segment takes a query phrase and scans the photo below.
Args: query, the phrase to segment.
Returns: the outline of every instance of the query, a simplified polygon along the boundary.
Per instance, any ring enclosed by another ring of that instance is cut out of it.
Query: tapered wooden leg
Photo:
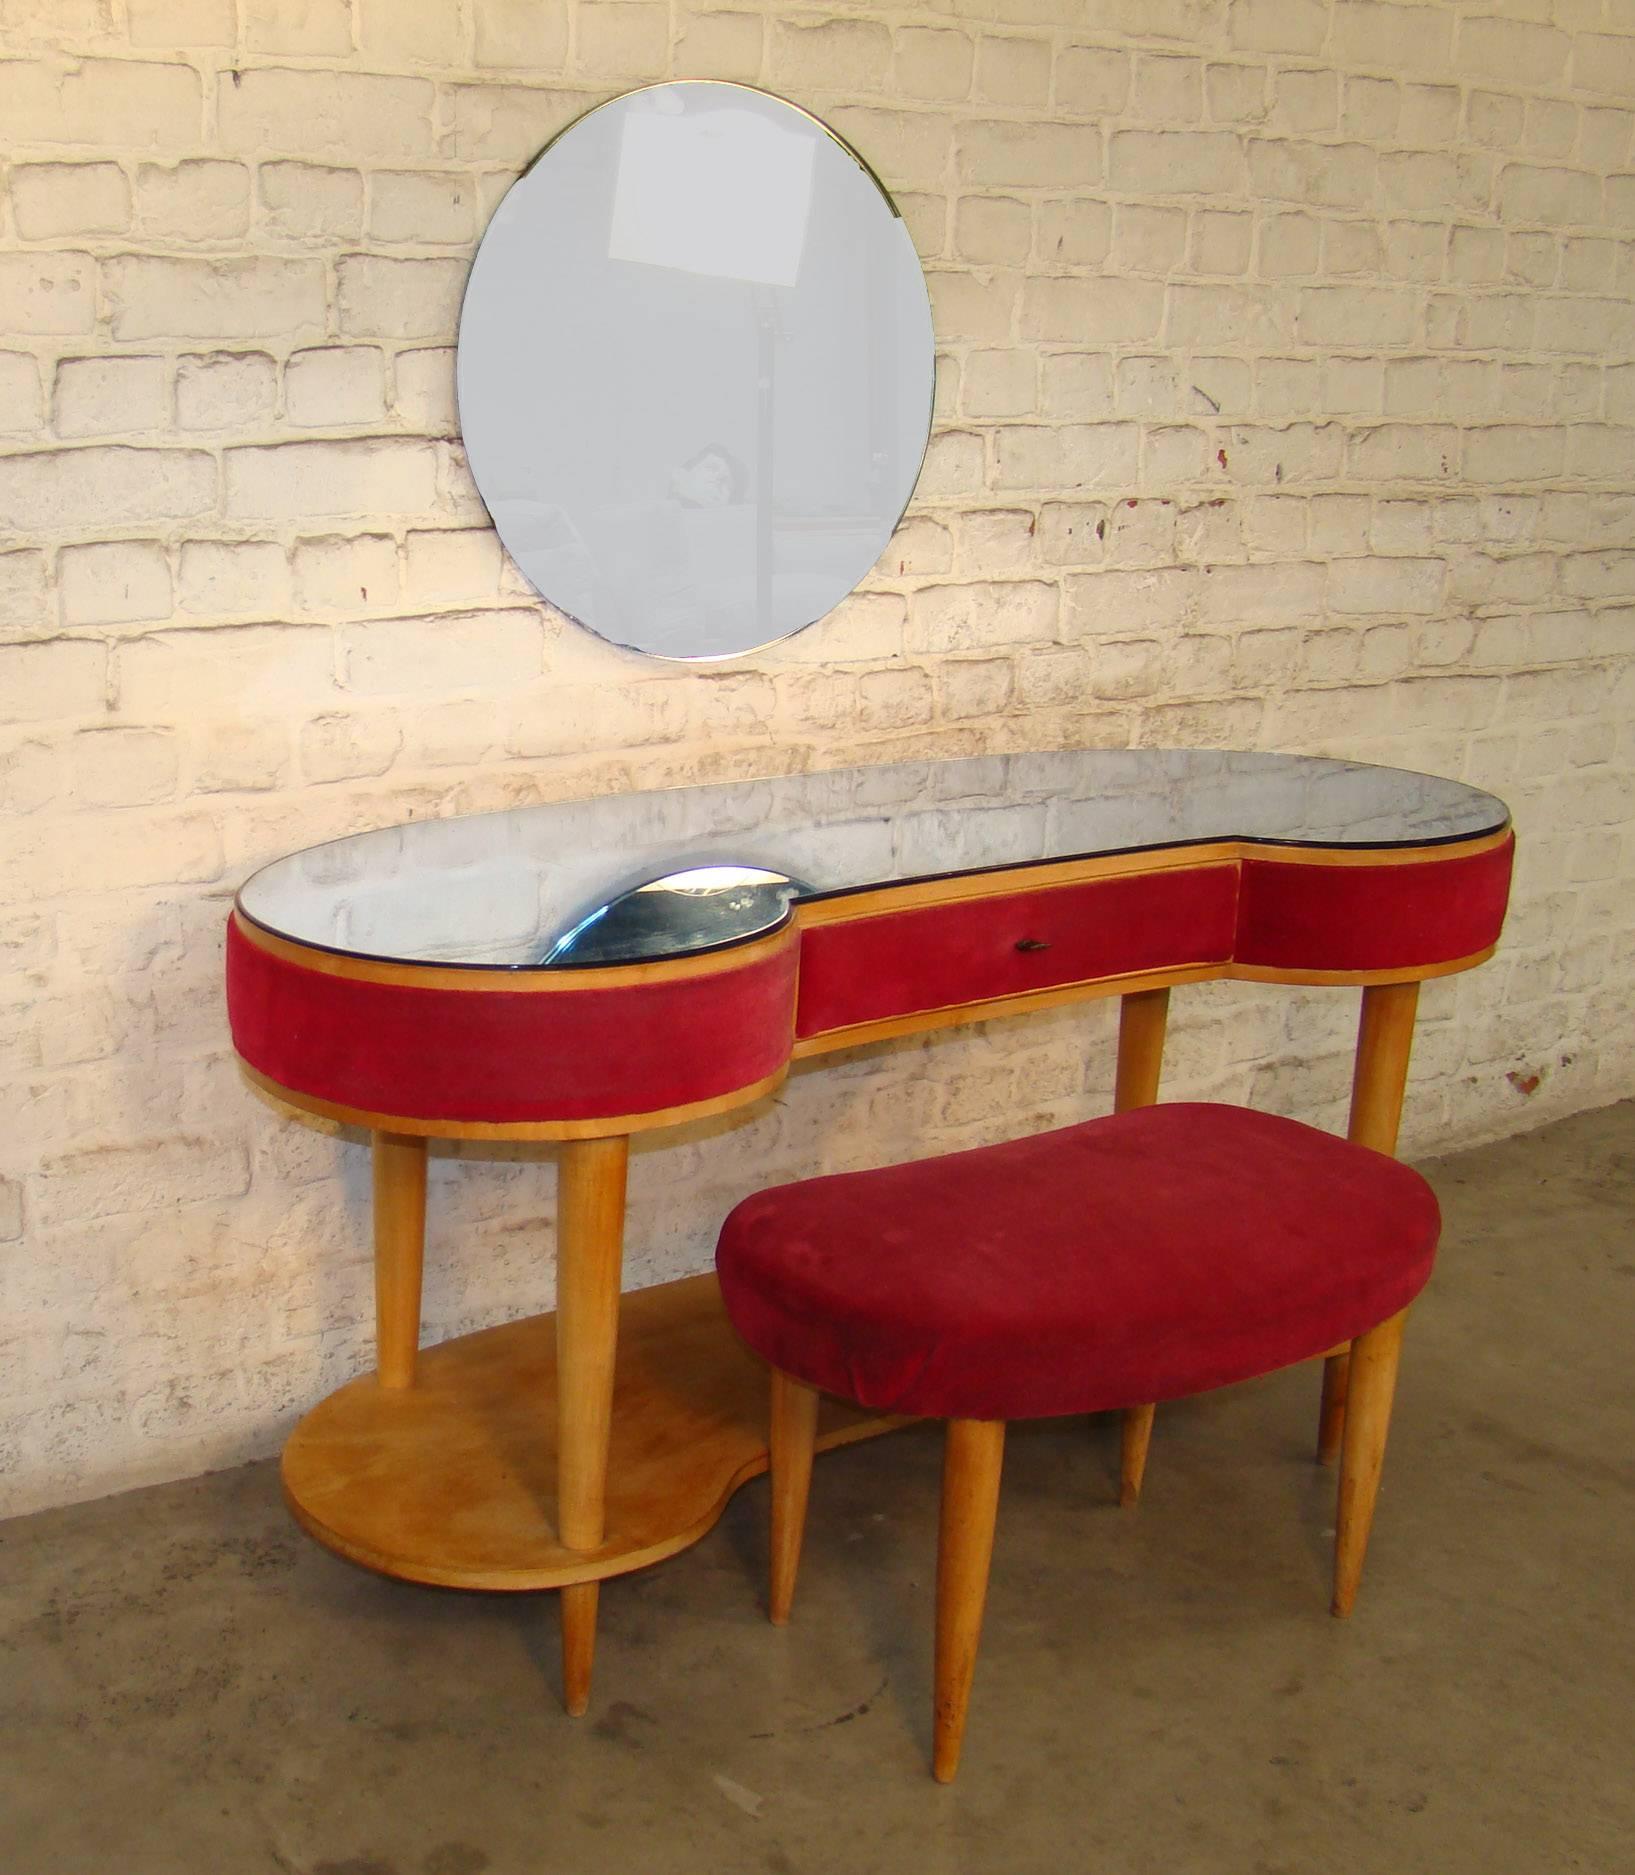
[[[403,1389],[413,1385],[420,1331],[427,1173],[427,1142],[425,1138],[377,1131],[372,1138],[374,1258],[377,1336],[377,1377],[382,1388]]]
[[[1368,986],[1363,992],[1347,1136],[1353,1142],[1387,1154],[1395,1153],[1399,1133],[1420,988],[1417,982]],[[1348,1395],[1349,1353],[1339,1349],[1325,1359],[1317,1454],[1320,1463],[1331,1467],[1340,1453]]]
[[[1349,1615],[1354,1605],[1365,1557],[1386,1444],[1406,1315],[1405,1311],[1359,1337],[1352,1345],[1349,1399],[1346,1412],[1338,1492],[1338,1508],[1332,1612],[1341,1617]]]
[[[1120,1112],[1156,1103],[1161,1076],[1170,993],[1168,988],[1128,993],[1121,1000],[1114,1110]],[[1121,1435],[1120,1506],[1133,1505],[1139,1498],[1156,1409],[1151,1404],[1126,1409],[1122,1416]]]
[[[941,1505],[937,1579],[933,1745],[933,1773],[938,1782],[951,1782],[958,1765],[983,1617],[992,1552],[1005,1434],[1005,1422],[953,1419],[947,1425]]]
[[[576,1550],[594,1550],[605,1536],[605,1488],[618,1322],[628,1150],[627,1137],[564,1142],[560,1158],[556,1332],[558,1367],[558,1527],[563,1545]],[[592,1581],[568,1586],[560,1593],[564,1699],[569,1714],[581,1715],[588,1705],[599,1585]]]
[[[593,1580],[564,1586],[560,1591],[560,1615],[563,1693],[565,1709],[571,1717],[582,1716],[588,1708],[594,1658],[600,1582]]]
[[[1317,1450],[1318,1463],[1330,1468],[1339,1457],[1344,1426],[1351,1356],[1349,1347],[1325,1357]]]
[[[1161,1075],[1170,993],[1168,987],[1125,994],[1121,1001],[1114,1107],[1117,1113],[1156,1102]]]
[[[775,1625],[787,1624],[799,1565],[809,1493],[819,1397],[817,1390],[774,1368],[771,1383],[770,1448],[771,1490],[771,1549],[769,1615]]]
[[[1363,992],[1347,1136],[1353,1142],[1387,1154],[1395,1153],[1400,1124],[1420,986],[1417,982],[1367,986]]]
[[[1140,1496],[1156,1408],[1151,1404],[1124,1409],[1121,1420],[1120,1504],[1127,1507],[1136,1503]]]

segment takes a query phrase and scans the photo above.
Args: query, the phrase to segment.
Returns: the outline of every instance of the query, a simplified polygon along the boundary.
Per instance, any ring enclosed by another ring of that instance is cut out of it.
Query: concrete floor
[[[1114,1429],[1080,1421],[1017,1429],[1011,1440],[985,1640],[960,1782],[941,1789],[927,1775],[930,1621],[939,1442],[923,1428],[820,1460],[796,1623],[779,1633],[760,1617],[765,1483],[748,1487],[697,1549],[605,1591],[596,1696],[588,1719],[569,1722],[557,1706],[555,1600],[459,1595],[400,1586],[347,1566],[300,1537],[281,1509],[273,1466],[261,1465],[0,1525],[0,1869],[11,1875],[570,1875],[723,1871],[1217,1875],[1538,1875],[1635,1867],[1635,1462],[1635,1102],[1431,1165],[1447,1216],[1443,1263],[1411,1326],[1369,1571],[1351,1623],[1326,1614],[1331,1482],[1309,1462],[1317,1372],[1301,1370],[1161,1412],[1143,1507],[1113,1508]]]

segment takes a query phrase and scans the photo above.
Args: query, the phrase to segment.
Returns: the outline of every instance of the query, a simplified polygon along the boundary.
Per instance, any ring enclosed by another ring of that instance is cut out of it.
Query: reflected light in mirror
[[[792,288],[797,282],[810,211],[813,140],[740,108],[729,107],[684,116],[677,111],[627,117],[622,126],[608,250],[610,258],[668,267],[721,279]]]
[[[608,964],[702,949],[772,930],[782,923],[791,899],[808,888],[803,882],[781,871],[740,864],[711,864],[680,868],[617,893],[580,916],[547,947],[539,962],[547,966]]]
[[[911,496],[928,441],[935,375],[926,281],[902,219],[860,157],[803,110],[747,86],[689,80],[646,88],[592,110],[550,144],[502,200],[477,251],[462,309],[457,367],[460,419],[472,473],[509,555],[543,598],[608,641],[653,655],[688,660],[727,658],[767,646],[829,613],[879,560]]]

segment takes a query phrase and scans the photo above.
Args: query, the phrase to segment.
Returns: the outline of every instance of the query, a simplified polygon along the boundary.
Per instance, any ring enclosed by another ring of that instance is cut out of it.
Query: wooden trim
[[[1236,964],[1228,960],[1178,966],[1171,969],[1092,979],[999,998],[950,1005],[812,1034],[793,1041],[790,1062],[912,1034],[1050,1009],[1081,1001],[1219,979],[1298,986],[1354,987],[1419,981],[1463,972],[1491,959],[1495,945],[1474,953],[1441,963],[1379,970],[1327,971]],[[702,1101],[642,1113],[559,1121],[464,1121],[389,1114],[349,1106],[287,1088],[239,1058],[240,1071],[260,1091],[286,1106],[360,1129],[438,1138],[543,1141],[588,1139],[660,1129],[731,1112],[774,1092],[788,1075],[788,1062],[758,1082]]]
[[[1160,1085],[1167,1028],[1170,991],[1166,988],[1129,992],[1122,999],[1116,1061],[1114,1112],[1120,1112],[1156,1103]]]
[[[1119,1504],[1121,1508],[1128,1508],[1139,1503],[1148,1458],[1155,1416],[1155,1404],[1133,1406],[1123,1409],[1120,1416],[1120,1479]]]
[[[1251,861],[1279,865],[1358,867],[1377,870],[1473,857],[1506,843],[1513,837],[1508,827],[1491,834],[1439,845],[1374,848],[1299,847],[1226,839],[1089,857],[1042,861],[1018,866],[998,866],[949,876],[874,887],[811,900],[796,900],[793,908],[796,925],[804,929],[981,898],[996,898],[1135,874],[1149,875]]]
[[[1474,856],[1506,843],[1513,837],[1509,828],[1469,841],[1410,848],[1360,848],[1290,847],[1229,840],[975,871],[941,878],[880,886],[794,904],[790,921],[762,937],[690,957],[575,970],[515,969],[497,966],[456,967],[345,956],[273,933],[256,924],[235,905],[232,918],[243,939],[257,948],[301,968],[352,981],[471,992],[562,993],[704,978],[749,966],[798,942],[799,931],[824,925],[854,922],[922,908],[1068,887],[1102,879],[1203,869],[1252,860],[1258,864],[1385,868],[1434,863]],[[1348,982],[1404,980],[1408,977],[1334,975],[1270,977],[1263,980]],[[1470,967],[1482,957],[1441,969]]]
[[[1411,965],[1384,969],[1326,970],[1276,966],[1231,964],[1221,973],[1232,980],[1303,986],[1365,987],[1408,983],[1462,972],[1478,966],[1493,956],[1497,945],[1490,945],[1476,952],[1440,963]]]
[[[951,876],[883,885],[814,900],[794,901],[795,924],[802,930],[821,925],[855,922],[878,916],[978,899],[1001,899],[1034,891],[1061,888],[1109,878],[1201,869],[1231,864],[1239,857],[1234,844],[1211,843],[1078,859],[1064,859],[1017,866],[1002,865]]]
[[[1492,833],[1465,840],[1405,847],[1306,847],[1241,841],[1236,843],[1237,858],[1264,863],[1312,866],[1364,867],[1372,870],[1433,863],[1474,857],[1509,843],[1514,831],[1509,825]]]
[[[556,1523],[558,1390],[555,1319],[548,1314],[505,1323],[422,1349],[416,1386],[388,1391],[368,1372],[331,1394],[304,1415],[285,1447],[280,1474],[287,1503],[302,1528],[328,1549],[387,1576],[444,1587],[525,1592],[604,1580],[674,1555],[707,1533],[739,1486],[768,1468],[767,1369],[740,1341],[727,1321],[713,1272],[623,1295],[611,1426],[604,1541],[579,1552],[562,1543]],[[826,1451],[912,1423],[825,1397],[820,1406],[816,1449]]]
[[[282,1104],[329,1120],[375,1132],[382,1131],[431,1138],[552,1142],[597,1139],[679,1125],[719,1115],[761,1099],[781,1085],[789,1070],[787,1061],[766,1077],[735,1090],[685,1105],[632,1114],[561,1120],[477,1121],[389,1114],[351,1107],[287,1088],[239,1058],[240,1070],[257,1089]]]
[[[1360,1014],[1347,1133],[1347,1139],[1387,1155],[1395,1155],[1417,1016],[1418,982],[1389,985],[1376,985],[1364,990]]]
[[[377,1374],[382,1387],[401,1388],[413,1385],[420,1336],[427,1186],[427,1139],[378,1131],[373,1133],[372,1152]]]
[[[556,1358],[557,1379],[557,1532],[564,1546],[579,1553],[598,1549],[606,1537],[605,1501],[620,1304],[629,1138],[621,1137],[563,1143],[558,1170]],[[563,1586],[560,1607],[563,1701],[570,1716],[580,1716],[589,1708],[599,1586],[593,1582]]]
[[[1332,1614],[1343,1619],[1352,1612],[1358,1590],[1372,1523],[1389,1428],[1407,1310],[1403,1311],[1360,1336],[1352,1345],[1349,1399],[1346,1408],[1337,1503]]]
[[[890,1017],[798,1038],[791,1057],[800,1059],[912,1033],[1043,1010],[1074,1002],[1171,986],[1181,983],[1212,980],[1226,973],[1227,965],[1213,961],[1161,970],[1097,978],[989,1000],[982,1000]]]
[[[1495,945],[1473,954],[1436,964],[1385,969],[1332,971],[1238,964],[1230,960],[1177,966],[1171,969],[1092,979],[986,1001],[961,1003],[816,1033],[795,1040],[791,1058],[799,1060],[904,1035],[1053,1008],[1075,1002],[1218,979],[1297,986],[1356,987],[1413,982],[1457,973],[1476,967],[1493,956]]]
[[[563,1705],[570,1717],[582,1717],[589,1705],[599,1599],[600,1581],[563,1583],[559,1593]]]
[[[1376,984],[1363,990],[1347,1130],[1348,1140],[1390,1156],[1396,1153],[1418,1008],[1418,979],[1388,985]],[[1325,1357],[1317,1450],[1318,1463],[1330,1467],[1341,1454],[1350,1388],[1351,1350],[1349,1343]]]
[[[558,1170],[556,1348],[558,1383],[558,1532],[567,1548],[595,1550],[605,1539],[605,1490],[620,1301],[629,1140],[621,1137],[565,1143]]]
[[[769,1425],[771,1500],[768,1611],[772,1625],[787,1626],[796,1582],[806,1520],[820,1400],[818,1390],[775,1367],[771,1370]]]
[[[346,956],[276,935],[255,924],[235,906],[232,919],[244,941],[278,959],[317,973],[346,980],[404,987],[472,992],[559,993],[613,989],[706,978],[752,966],[799,941],[792,921],[761,937],[694,956],[604,967],[559,969],[477,966],[457,967]]]
[[[952,1419],[946,1422],[935,1597],[933,1733],[933,1775],[939,1783],[950,1783],[957,1773],[986,1601],[1000,1489],[1006,1422]]]

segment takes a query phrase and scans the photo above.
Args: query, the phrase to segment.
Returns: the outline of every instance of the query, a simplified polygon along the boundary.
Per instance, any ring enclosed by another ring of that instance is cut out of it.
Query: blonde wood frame
[[[619,1297],[628,1135],[728,1112],[762,1098],[782,1081],[787,1065],[753,1085],[684,1106],[588,1120],[457,1122],[352,1109],[284,1086],[243,1064],[251,1083],[290,1107],[370,1130],[375,1143],[378,1372],[336,1392],[303,1419],[284,1454],[285,1491],[299,1523],[327,1546],[369,1567],[411,1580],[474,1588],[561,1588],[564,1703],[577,1714],[588,1704],[599,1580],[671,1555],[704,1534],[734,1490],[768,1463],[765,1417],[743,1406],[745,1373],[765,1385],[724,1324],[712,1276]],[[340,956],[278,938],[234,912],[244,939],[299,966],[354,980],[466,991],[606,989],[734,971],[799,942],[803,929],[939,904],[1238,862],[1375,867],[1431,863],[1482,853],[1510,838],[1509,832],[1416,850],[1276,848],[1238,841],[1000,870],[803,902],[788,925],[749,944],[665,963],[562,972],[401,965]],[[434,1137],[560,1142],[562,1158],[559,1312],[418,1350],[426,1139]],[[1390,1151],[1401,1106],[1418,980],[1473,967],[1492,949],[1417,970],[1307,971],[1205,961],[914,1013],[794,1040],[793,1060],[899,1035],[1117,994],[1123,997],[1116,1104],[1121,1110],[1156,1099],[1170,986],[1215,978],[1365,986],[1351,1136]],[[1154,1417],[1150,1406],[1125,1416],[1120,1498],[1138,1496]],[[871,1435],[897,1424],[824,1404],[819,1448]],[[1321,1439],[1325,1450],[1342,1437],[1346,1354],[1335,1351]],[[1353,1482],[1368,1471],[1370,1441],[1384,1442],[1376,1379],[1358,1427]],[[949,1589],[950,1660],[976,1644],[969,1593]],[[785,1527],[804,1509],[805,1483],[783,1488]],[[773,1591],[773,1609],[787,1611],[793,1566]],[[939,1766],[958,1748],[939,1715]],[[1346,1528],[1367,1530],[1354,1487]],[[963,1702],[958,1670],[948,1690],[950,1716]],[[811,1410],[788,1398],[784,1416]]]
[[[1166,987],[1126,993],[1121,1004],[1114,1100],[1114,1112],[1123,1112],[1157,1102],[1167,1030],[1170,990]],[[1140,1498],[1155,1417],[1154,1403],[1126,1407],[1121,1416],[1119,1505],[1133,1506]]]
[[[950,1783],[958,1770],[984,1613],[996,1523],[1006,1429],[1003,1421],[952,1419],[946,1423],[936,1583],[932,1772],[938,1783]]]
[[[802,929],[983,898],[994,898],[1126,876],[1209,869],[1250,860],[1270,864],[1377,869],[1426,864],[1479,855],[1504,844],[1512,837],[1508,828],[1467,840],[1412,847],[1368,848],[1301,847],[1240,840],[1221,840],[980,870],[938,878],[875,887],[796,902],[795,919]]]
[[[818,1391],[775,1367],[771,1376],[769,1452],[771,1473],[770,1520],[769,1618],[775,1626],[788,1624],[805,1528],[819,1405]]]
[[[1350,1396],[1346,1411],[1338,1493],[1337,1523],[1332,1613],[1343,1618],[1351,1613],[1358,1589],[1372,1522],[1388,1432],[1406,1316],[1406,1310],[1360,1336],[1353,1345],[1350,1360]]]
[[[1046,863],[904,884],[797,903],[794,914],[800,931],[964,902],[1065,888],[1106,879],[1207,870],[1251,860],[1261,864],[1384,869],[1474,857],[1505,844],[1512,836],[1509,828],[1470,840],[1420,848],[1343,850],[1265,846],[1235,841]],[[1308,986],[1351,986],[1416,982],[1468,970],[1492,957],[1492,945],[1473,953],[1437,963],[1370,970],[1333,970],[1242,964],[1230,959],[1202,960],[1152,971],[1100,976],[994,998],[978,999],[877,1019],[798,1038],[792,1052],[796,1060],[942,1027],[1050,1009],[1074,1002],[1193,982],[1220,979]]]
[[[432,1138],[548,1143],[604,1139],[672,1127],[723,1114],[765,1098],[787,1079],[787,1063],[762,1079],[721,1095],[675,1107],[591,1119],[529,1122],[432,1120],[355,1108],[300,1092],[277,1082],[240,1059],[239,1071],[257,1090],[281,1104],[315,1116],[373,1132]]]
[[[1006,1429],[1005,1422],[953,1418],[946,1421],[937,1559],[932,1768],[937,1782],[950,1783],[956,1775],[965,1730],[991,1567]],[[1343,1618],[1352,1612],[1360,1582],[1382,1469],[1406,1311],[1368,1330],[1354,1343],[1355,1389],[1345,1424],[1334,1557],[1332,1613]],[[803,1539],[820,1397],[813,1387],[776,1368],[771,1374],[770,1459],[772,1477],[769,1612],[775,1625],[787,1622]],[[1151,1041],[1163,1012],[1149,1007],[1130,1014],[1130,1071],[1140,1089],[1153,1065]],[[1145,1445],[1141,1446],[1131,1496],[1138,1492]],[[1144,1418],[1149,1429],[1154,1408],[1129,1409]]]
[[[579,1554],[597,1549],[606,1537],[605,1497],[619,1311],[629,1140],[621,1137],[565,1143],[559,1157],[558,1247],[556,1332],[557,1370],[558,1530],[564,1545]],[[565,1586],[561,1605],[563,1701],[571,1715],[581,1715],[588,1707],[598,1596],[596,1580]]]
[[[467,1589],[519,1592],[597,1581],[655,1563],[693,1544],[713,1526],[736,1489],[768,1466],[767,1369],[740,1342],[727,1320],[713,1272],[622,1295],[601,1509],[604,1535],[592,1549],[570,1547],[558,1526],[558,1321],[551,1312],[500,1324],[422,1349],[413,1387],[387,1390],[368,1372],[334,1392],[305,1415],[286,1446],[281,1464],[285,1496],[299,1524],[321,1543],[358,1564],[400,1580]],[[819,1406],[815,1446],[824,1451],[907,1424],[824,1398]]]
[[[1418,1005],[1418,982],[1365,987],[1359,1023],[1347,1134],[1351,1141],[1392,1156],[1396,1152]],[[1342,1348],[1325,1358],[1317,1450],[1318,1462],[1331,1467],[1340,1455],[1345,1423],[1351,1360],[1350,1350]]]
[[[1491,958],[1495,947],[1489,946],[1466,956],[1428,966],[1372,971],[1326,971],[1219,963],[1198,963],[1118,977],[1104,977],[1004,997],[940,1007],[836,1029],[795,1040],[791,1058],[801,1060],[919,1032],[1047,1010],[1073,1003],[1197,982],[1227,980],[1305,987],[1345,987],[1409,984],[1470,970]]]
[[[419,1341],[426,1201],[427,1151],[425,1139],[377,1131],[373,1139],[374,1256],[376,1303],[377,1372],[382,1388],[405,1389],[414,1383]]]

